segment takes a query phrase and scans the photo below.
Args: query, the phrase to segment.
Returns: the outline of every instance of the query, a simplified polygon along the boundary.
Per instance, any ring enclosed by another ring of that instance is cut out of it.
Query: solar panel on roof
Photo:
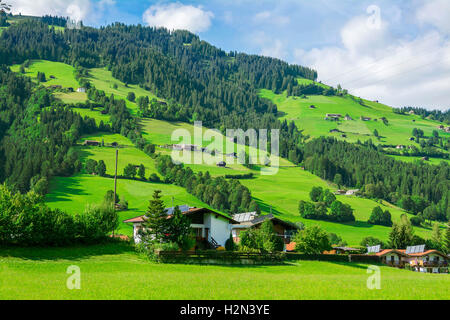
[[[180,205],[182,206],[178,206],[181,212],[183,213],[189,211],[190,208],[189,205]],[[173,207],[169,208],[166,208],[165,210],[168,215],[172,215],[174,211],[175,208]]]
[[[375,246],[373,246],[366,248],[368,249],[368,253],[376,253],[380,252],[380,250],[381,246],[379,245]]]

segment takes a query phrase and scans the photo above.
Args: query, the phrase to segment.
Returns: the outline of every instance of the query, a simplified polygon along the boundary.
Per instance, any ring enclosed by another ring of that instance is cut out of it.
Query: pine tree
[[[173,214],[170,219],[167,220],[167,240],[176,243],[180,248],[184,250],[188,250],[192,248],[194,244],[193,243],[192,231],[190,227],[191,223],[190,219],[185,215],[181,212],[178,206],[175,206]]]
[[[161,199],[161,195],[162,191],[158,190],[155,190],[152,199],[150,201],[148,209],[144,219],[143,228],[141,232],[141,236],[145,242],[162,241],[166,239],[168,232],[168,223],[167,214],[165,210],[164,203]]]
[[[443,250],[445,250],[447,254],[450,254],[450,221],[447,226],[446,232],[445,236],[443,240]]]

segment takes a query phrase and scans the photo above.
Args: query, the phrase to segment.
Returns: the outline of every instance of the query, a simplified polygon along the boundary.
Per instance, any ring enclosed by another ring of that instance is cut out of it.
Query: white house
[[[230,238],[232,227],[232,225],[238,222],[222,214],[206,208],[196,208],[185,205],[180,207],[181,212],[186,215],[191,219],[191,226],[198,241],[206,241],[214,246],[225,246],[226,241]],[[145,216],[141,216],[124,221],[124,223],[133,223],[134,237],[135,243],[139,243],[142,241],[140,237],[139,232],[143,227],[144,220]],[[175,208],[167,208],[166,210],[169,219]]]
[[[77,92],[82,93],[86,93],[86,88],[81,87],[77,89]]]

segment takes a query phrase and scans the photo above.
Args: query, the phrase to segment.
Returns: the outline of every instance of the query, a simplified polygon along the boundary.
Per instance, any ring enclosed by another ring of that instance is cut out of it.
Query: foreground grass
[[[422,274],[381,266],[381,290],[369,290],[366,285],[368,277],[366,264],[356,264],[302,261],[288,265],[276,266],[209,266],[153,264],[135,254],[127,245],[111,244],[82,248],[42,249],[19,249],[3,248],[0,252],[0,299],[141,299],[148,300],[201,299],[210,300],[221,299],[238,300],[282,299],[295,300],[324,299],[379,299],[383,300],[396,299],[450,299],[450,279],[448,275]],[[66,283],[69,276],[66,271],[72,264],[81,268],[81,290],[67,290]]]

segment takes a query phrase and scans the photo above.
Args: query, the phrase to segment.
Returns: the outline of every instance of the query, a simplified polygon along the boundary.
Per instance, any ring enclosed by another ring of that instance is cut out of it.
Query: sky
[[[160,1],[144,0],[9,0],[14,12],[29,15],[42,15],[47,14],[69,16],[75,20],[82,20],[86,25],[99,26],[118,21],[126,23],[165,27],[169,29],[185,29],[197,34],[204,40],[227,51],[236,51],[275,57],[291,63],[311,67],[317,70],[321,81],[334,86],[338,84],[355,95],[382,102],[395,107],[411,106],[445,110],[450,109],[450,0],[252,0],[214,0],[180,1],[164,0]]]

